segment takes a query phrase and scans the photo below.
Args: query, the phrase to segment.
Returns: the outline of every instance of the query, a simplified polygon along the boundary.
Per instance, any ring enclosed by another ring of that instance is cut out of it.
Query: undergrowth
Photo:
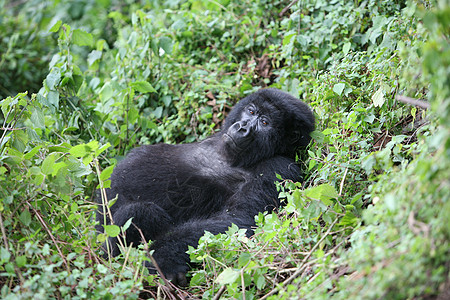
[[[0,1],[0,97],[0,210],[0,292],[2,299],[95,299],[146,298],[301,299],[445,299],[449,297],[450,177],[450,45],[450,7],[446,1],[229,1],[176,0],[172,1],[37,1],[15,2]],[[298,157],[305,174],[304,183],[281,181],[276,185],[285,204],[277,213],[259,213],[254,237],[249,238],[236,226],[216,236],[206,232],[196,249],[188,249],[191,258],[190,287],[182,290],[149,273],[143,265],[147,247],[129,248],[122,256],[106,260],[100,256],[100,243],[121,230],[113,226],[103,235],[95,234],[95,191],[108,186],[112,169],[132,147],[162,142],[185,143],[203,139],[217,130],[234,103],[255,90],[268,86],[280,88],[310,104],[318,120],[311,145]]]

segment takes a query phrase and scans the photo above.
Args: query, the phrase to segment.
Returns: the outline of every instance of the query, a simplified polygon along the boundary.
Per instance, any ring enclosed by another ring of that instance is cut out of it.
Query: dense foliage
[[[426,1],[342,1],[197,0],[145,1],[91,0],[0,1],[0,168],[0,295],[2,299],[93,298],[208,298],[250,299],[261,298],[350,299],[446,299],[450,298],[450,6],[446,0]],[[312,145],[299,155],[305,174],[305,183],[283,181],[277,186],[287,205],[276,214],[258,214],[256,234],[250,239],[234,225],[226,234],[205,234],[197,249],[189,249],[193,267],[189,289],[181,290],[148,273],[141,262],[147,259],[145,247],[126,250],[121,257],[104,260],[100,255],[100,243],[121,230],[115,226],[108,227],[104,235],[97,236],[94,229],[95,192],[107,186],[114,165],[132,148],[142,144],[191,142],[205,138],[217,129],[234,102],[261,87],[278,87],[310,104],[319,120]]]

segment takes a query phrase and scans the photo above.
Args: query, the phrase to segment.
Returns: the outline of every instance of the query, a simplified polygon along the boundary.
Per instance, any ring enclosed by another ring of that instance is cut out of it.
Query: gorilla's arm
[[[221,211],[208,218],[200,219],[193,219],[189,221],[172,228],[168,233],[154,241],[152,247],[155,251],[153,255],[164,274],[175,283],[181,285],[185,284],[185,274],[189,269],[188,265],[189,257],[187,253],[188,245],[195,247],[198,245],[198,241],[205,231],[209,231],[213,234],[224,233],[232,224],[236,224],[240,228],[247,229],[247,234],[250,236],[253,232],[252,228],[255,224],[254,217],[260,212],[267,211],[271,211],[279,206],[278,192],[275,187],[276,175],[273,170],[278,170],[278,172],[284,179],[299,181],[301,180],[301,175],[299,167],[290,159],[282,157],[276,157],[268,160],[255,167],[252,171],[253,176],[229,199],[228,205]]]
[[[188,221],[175,227],[165,235],[154,241],[151,247],[154,251],[153,256],[166,277],[171,280],[175,284],[184,285],[188,283],[183,281],[185,280],[185,275],[189,269],[188,264],[190,260],[189,256],[186,252],[189,245],[194,247],[198,246],[198,242],[206,230],[214,234],[222,233],[226,231],[233,223],[237,225],[241,228],[246,228],[249,230],[254,224],[253,218],[245,217],[241,218],[230,213],[223,212],[206,219]]]

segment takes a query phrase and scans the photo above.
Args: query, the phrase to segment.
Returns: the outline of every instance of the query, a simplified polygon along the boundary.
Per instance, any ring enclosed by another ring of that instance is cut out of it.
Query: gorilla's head
[[[278,155],[294,158],[297,148],[307,146],[311,138],[310,134],[314,129],[314,116],[307,105],[289,94],[273,88],[261,90],[242,99],[232,110],[226,119],[221,131],[226,153],[234,166],[249,167],[262,160]]]

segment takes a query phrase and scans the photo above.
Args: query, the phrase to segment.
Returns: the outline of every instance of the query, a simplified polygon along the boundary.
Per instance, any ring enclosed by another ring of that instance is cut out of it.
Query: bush
[[[29,1],[16,7],[2,3],[0,28],[7,34],[0,38],[1,55],[0,150],[0,277],[2,298],[97,298],[218,297],[234,299],[270,298],[274,299],[383,298],[396,299],[445,298],[449,285],[449,155],[450,93],[449,6],[443,1],[294,1],[289,4],[282,1],[195,1],[84,1]],[[144,245],[116,258],[102,259],[100,245],[106,238],[124,230],[113,226],[100,236],[95,233],[95,191],[108,186],[113,166],[131,149],[141,144],[191,142],[205,138],[216,130],[231,106],[241,97],[267,85],[283,89],[313,106],[318,122],[312,145],[300,155],[306,179],[303,183],[282,181],[277,186],[286,205],[277,213],[259,213],[254,237],[249,238],[235,226],[217,237],[205,232],[197,249],[188,249],[193,263],[190,289],[183,290],[167,285],[142,267],[148,248]],[[398,99],[420,99],[419,106],[406,105]]]

